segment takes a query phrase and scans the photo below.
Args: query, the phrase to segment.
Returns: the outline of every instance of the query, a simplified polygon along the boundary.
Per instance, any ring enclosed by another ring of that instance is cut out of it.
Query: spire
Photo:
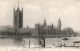
[[[53,27],[53,22],[52,24],[52,29]]]
[[[46,26],[46,20],[44,16],[44,21],[43,26]]]
[[[61,21],[59,17],[58,26],[59,30],[61,30]]]
[[[13,11],[15,11],[15,7],[14,5]]]
[[[61,20],[60,17],[58,23],[61,23]]]
[[[22,11],[23,13],[23,9],[22,7]]]
[[[17,10],[19,10],[19,0],[18,1],[18,6]]]
[[[19,7],[19,0],[18,1],[18,9]]]
[[[27,24],[27,28],[30,28],[28,26]]]

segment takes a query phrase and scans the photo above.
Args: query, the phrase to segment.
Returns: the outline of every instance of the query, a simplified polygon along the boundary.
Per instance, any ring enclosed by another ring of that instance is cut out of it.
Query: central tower
[[[23,7],[22,10],[20,10],[19,5],[18,6],[17,10],[15,10],[15,7],[13,11],[14,13],[13,12],[14,18],[14,22],[13,20],[14,24],[14,28],[23,28]]]

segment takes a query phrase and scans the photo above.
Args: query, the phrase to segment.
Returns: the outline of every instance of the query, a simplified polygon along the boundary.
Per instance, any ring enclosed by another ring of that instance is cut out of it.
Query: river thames
[[[79,37],[66,37],[70,40],[63,40],[64,37],[60,37],[62,38],[45,38],[45,48],[43,48],[39,47],[38,40],[40,39],[36,38],[18,38],[20,39],[12,38],[0,38],[0,51],[65,51],[63,50],[67,51],[71,50],[70,51],[72,50],[73,51],[80,51],[80,49],[78,48],[73,47],[72,49],[72,47],[68,47],[67,49],[67,47],[63,47],[59,48],[60,47],[55,48],[53,45],[54,43],[56,47],[58,44],[66,44],[67,46],[71,45],[76,44],[76,47],[78,45],[79,47],[80,44],[78,43],[72,43],[75,41],[79,41],[80,39]]]
[[[24,47],[28,48],[28,47],[32,48],[33,47],[39,47],[39,41],[38,43],[39,39],[37,38],[0,38],[0,47],[15,47],[19,48]],[[75,44],[75,46],[80,46],[80,43],[74,43],[72,42],[79,41],[80,41],[80,37],[68,37],[67,36],[68,40],[62,40],[66,37],[62,37],[60,38],[45,38],[45,45],[46,49],[48,46],[49,48],[52,47],[57,46],[61,44],[66,44],[68,46],[73,46],[71,45]]]

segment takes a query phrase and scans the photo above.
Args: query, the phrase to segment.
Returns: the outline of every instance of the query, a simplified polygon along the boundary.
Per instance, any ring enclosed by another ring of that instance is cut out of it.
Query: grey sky
[[[58,27],[57,26],[59,17],[61,18],[62,24],[62,28],[69,27],[70,27],[77,31],[80,31],[80,0],[19,0],[19,4],[21,9],[23,7],[24,10],[23,11],[24,16],[23,14],[24,20],[23,18],[24,22],[24,26],[25,28],[28,24],[30,27],[34,27],[34,25],[38,22],[41,24],[43,24],[44,17],[45,17],[48,25],[51,25],[53,22],[54,26]],[[0,0],[0,26],[7,25],[13,25],[13,11],[14,5],[16,9],[18,5],[18,0]]]

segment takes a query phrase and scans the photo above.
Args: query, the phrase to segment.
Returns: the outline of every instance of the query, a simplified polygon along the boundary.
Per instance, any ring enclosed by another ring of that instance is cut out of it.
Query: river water
[[[22,38],[18,39],[14,38],[0,38],[0,47],[18,47],[16,48],[25,47],[39,47],[39,45],[38,40],[40,39],[36,38]],[[72,42],[76,41],[80,41],[80,38],[78,37],[67,37],[69,40],[64,41],[66,40],[62,40],[64,37],[61,38],[45,38],[45,46],[48,47],[53,47],[53,44],[57,45],[58,44],[65,44],[70,45],[75,44]],[[79,44],[78,43],[78,45],[79,45]]]

